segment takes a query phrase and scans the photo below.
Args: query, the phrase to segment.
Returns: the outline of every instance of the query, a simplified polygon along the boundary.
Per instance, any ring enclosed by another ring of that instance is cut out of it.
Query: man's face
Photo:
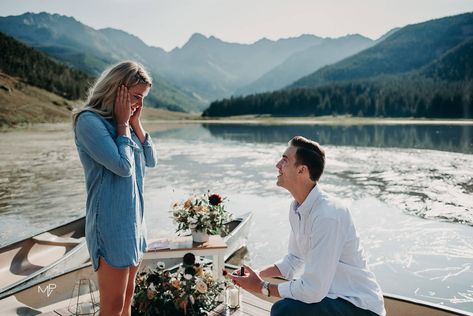
[[[277,185],[282,187],[290,191],[295,187],[297,180],[298,174],[298,170],[300,166],[296,166],[296,155],[297,147],[289,146],[285,151],[282,156],[281,160],[275,165],[278,170]]]

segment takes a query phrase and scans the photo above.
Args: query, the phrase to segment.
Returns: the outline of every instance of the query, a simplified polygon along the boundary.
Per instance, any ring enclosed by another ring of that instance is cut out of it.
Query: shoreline
[[[162,120],[158,119],[152,120],[145,120],[144,122],[194,123],[215,124],[247,124],[282,125],[355,125],[473,125],[473,119],[443,119],[421,118],[374,118],[360,117],[338,116],[303,117],[284,117],[262,116],[252,116],[240,116],[209,118],[202,118],[202,117],[177,120]]]
[[[305,117],[280,117],[251,115],[213,118],[205,118],[195,115],[190,114],[179,117],[167,118],[152,117],[154,118],[144,118],[142,122],[147,125],[152,125],[158,123],[181,125],[179,124],[231,124],[254,125],[356,125],[456,125],[473,126],[473,119],[443,119],[421,118],[376,118],[337,116]],[[61,122],[25,123],[14,126],[4,125],[0,127],[0,133],[15,131],[50,128],[55,129],[62,129],[68,126],[72,128],[71,122],[67,121]]]

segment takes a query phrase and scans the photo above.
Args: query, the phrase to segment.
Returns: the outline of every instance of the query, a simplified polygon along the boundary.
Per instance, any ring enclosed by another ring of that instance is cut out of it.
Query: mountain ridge
[[[42,12],[37,14],[28,13],[18,16],[12,16],[5,18],[0,18],[0,31],[7,33],[23,43],[40,50],[56,59],[93,76],[97,76],[106,68],[115,63],[122,60],[132,59],[144,64],[152,75],[154,82],[147,100],[152,106],[166,108],[171,110],[200,112],[205,104],[196,98],[189,92],[168,81],[157,73],[155,67],[149,64],[144,56],[156,56],[155,52],[159,54],[160,50],[150,48],[136,36],[130,37],[128,33],[119,30],[115,31],[108,29],[96,30],[70,17]],[[127,50],[123,43],[123,36],[134,42],[135,50]]]
[[[459,44],[468,36],[473,36],[473,13],[466,13],[451,17],[445,17],[403,27],[378,44],[364,51],[350,57],[334,65],[322,68],[311,74],[298,80],[289,86],[289,88],[316,87],[333,82],[368,78],[378,75],[406,73],[426,65],[442,55],[445,51]],[[418,36],[411,36],[414,32]],[[419,41],[420,37],[424,41]]]
[[[407,26],[390,34],[387,38],[373,46],[339,62],[322,68],[285,88],[271,93],[263,93],[213,102],[203,114],[205,116],[220,116],[254,114],[286,115],[293,116],[316,115],[346,115],[374,117],[420,117],[443,118],[471,118],[473,114],[473,51],[473,12],[433,20]]]
[[[96,30],[72,18],[43,12],[38,14],[26,13],[20,16],[0,17],[0,30],[8,33],[18,39],[49,54],[71,66],[84,70],[93,75],[98,75],[108,65],[119,60],[132,58],[144,64],[153,75],[163,83],[162,90],[172,89],[161,97],[158,90],[153,93],[165,104],[175,104],[192,111],[203,110],[209,101],[230,96],[236,91],[270,71],[292,55],[329,39],[309,34],[273,40],[263,38],[251,44],[232,43],[224,41],[214,36],[208,36],[198,33],[193,34],[184,45],[167,52],[158,47],[149,46],[138,37],[125,31],[108,28]],[[62,29],[61,24],[67,26]],[[172,95],[177,95],[173,100]]]

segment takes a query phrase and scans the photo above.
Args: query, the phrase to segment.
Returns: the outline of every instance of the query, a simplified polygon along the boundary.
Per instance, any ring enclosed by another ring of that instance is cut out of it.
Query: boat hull
[[[85,216],[74,221],[52,229],[46,232],[14,243],[0,249],[0,288],[0,298],[9,294],[17,287],[39,277],[44,278],[49,272],[53,275],[63,272],[73,267],[76,267],[88,260],[88,254],[85,239]]]

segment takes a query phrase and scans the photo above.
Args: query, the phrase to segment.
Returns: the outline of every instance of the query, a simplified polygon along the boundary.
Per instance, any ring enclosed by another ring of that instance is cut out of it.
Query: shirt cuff
[[[143,143],[142,144],[143,147],[153,147],[153,143],[151,137],[150,138],[149,133],[146,133],[145,135],[145,139]]]
[[[116,140],[117,144],[124,144],[129,146],[133,148],[134,149],[140,149],[140,148],[133,140],[128,137],[124,135],[119,135]]]
[[[278,289],[279,295],[283,298],[293,298],[293,296],[291,290],[291,285],[292,281],[287,281],[289,282],[286,282],[278,284]]]

